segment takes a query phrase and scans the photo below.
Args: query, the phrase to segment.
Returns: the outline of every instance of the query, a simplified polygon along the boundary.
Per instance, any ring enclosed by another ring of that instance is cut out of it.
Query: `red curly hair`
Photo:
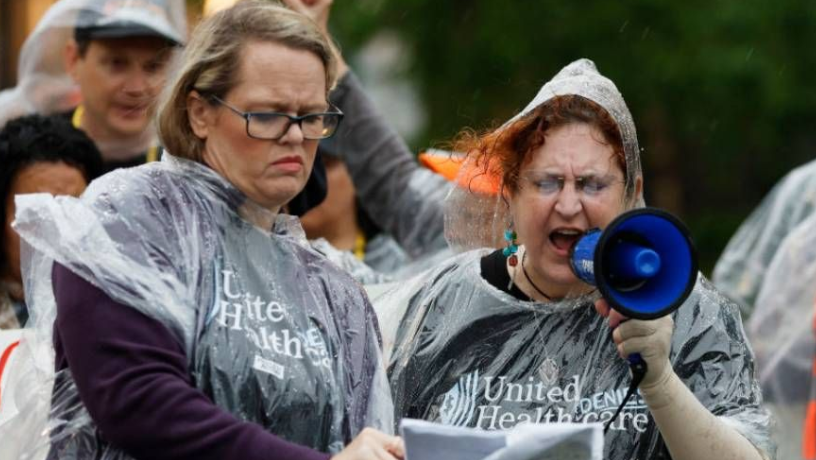
[[[556,97],[539,106],[530,113],[506,127],[491,130],[480,135],[471,130],[466,130],[459,134],[454,144],[454,151],[468,152],[468,159],[473,161],[477,167],[482,168],[485,175],[502,178],[502,187],[514,193],[518,191],[518,179],[521,168],[530,158],[532,152],[544,145],[547,132],[554,128],[574,123],[584,123],[595,127],[602,133],[605,143],[613,148],[615,157],[622,171],[626,174],[626,162],[622,139],[618,125],[607,111],[595,102],[577,95],[565,95]]]

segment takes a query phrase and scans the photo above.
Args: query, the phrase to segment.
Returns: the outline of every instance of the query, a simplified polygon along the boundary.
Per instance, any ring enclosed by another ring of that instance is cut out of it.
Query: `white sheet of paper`
[[[450,426],[414,419],[403,419],[400,425],[400,430],[405,443],[406,451],[406,460],[470,460],[481,459],[507,446],[506,433],[495,431],[488,431]]]
[[[455,427],[413,419],[403,419],[400,428],[406,447],[406,460],[548,460],[602,460],[604,441],[602,425],[598,423],[588,424],[575,423],[561,424],[521,424],[508,431],[487,431],[478,429]]]

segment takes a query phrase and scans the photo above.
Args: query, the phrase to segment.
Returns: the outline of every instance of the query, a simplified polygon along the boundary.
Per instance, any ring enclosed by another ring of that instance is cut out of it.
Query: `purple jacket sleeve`
[[[266,431],[259,425],[241,421],[211,402],[192,382],[184,350],[167,328],[131,307],[117,303],[99,289],[60,265],[54,265],[53,283],[58,312],[55,328],[56,361],[58,370],[66,367],[70,368],[80,397],[105,440],[138,459],[173,459],[326,460],[331,456],[286,441]]]

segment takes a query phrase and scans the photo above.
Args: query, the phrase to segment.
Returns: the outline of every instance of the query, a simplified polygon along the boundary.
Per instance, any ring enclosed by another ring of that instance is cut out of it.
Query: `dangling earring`
[[[518,258],[517,254],[518,250],[517,235],[513,228],[513,223],[511,222],[510,226],[504,233],[504,238],[507,242],[507,246],[503,250],[503,255],[508,258],[509,265],[515,267],[518,263]]]
[[[517,254],[519,250],[517,240],[517,235],[513,227],[515,226],[511,220],[509,227],[504,231],[504,238],[507,243],[506,247],[502,251],[503,255],[508,259],[508,264],[512,267],[516,267],[518,264],[518,258]],[[510,280],[508,286],[508,291],[512,290],[513,284],[514,284],[515,270],[513,270],[513,275]]]

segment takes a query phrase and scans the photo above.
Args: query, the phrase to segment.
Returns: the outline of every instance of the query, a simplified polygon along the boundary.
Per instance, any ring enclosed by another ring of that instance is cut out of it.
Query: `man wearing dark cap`
[[[69,114],[74,126],[83,129],[97,145],[102,153],[107,170],[132,166],[159,159],[161,154],[151,122],[156,100],[164,85],[173,51],[183,43],[183,19],[179,21],[172,8],[183,10],[183,1],[174,6],[170,0],[90,0],[78,12],[72,40],[67,44],[65,54],[66,69],[80,88],[82,103]]]

